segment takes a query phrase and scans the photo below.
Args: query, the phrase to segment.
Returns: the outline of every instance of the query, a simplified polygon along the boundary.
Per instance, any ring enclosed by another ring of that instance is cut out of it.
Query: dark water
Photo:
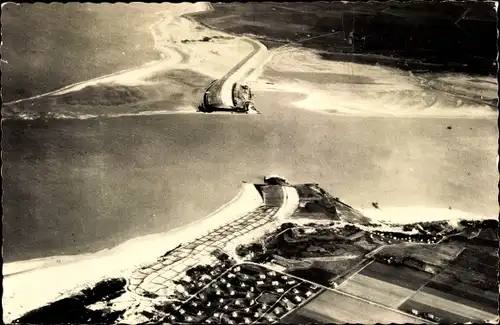
[[[423,205],[463,210],[493,217],[497,212],[497,170],[495,165],[498,135],[496,121],[491,119],[364,118],[327,115],[291,108],[287,103],[294,96],[289,94],[263,93],[257,95],[257,106],[264,114],[247,116],[229,115],[175,115],[130,117],[96,120],[12,121],[3,123],[4,257],[6,262],[60,254],[74,254],[102,249],[136,236],[163,231],[203,217],[234,196],[243,180],[259,181],[264,174],[281,173],[293,182],[318,182],[328,191],[355,206],[371,206],[371,201],[377,201],[382,209],[386,206]]]

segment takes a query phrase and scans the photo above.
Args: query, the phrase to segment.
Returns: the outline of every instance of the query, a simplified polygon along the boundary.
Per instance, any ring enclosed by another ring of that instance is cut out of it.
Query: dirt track
[[[157,109],[148,103],[168,98],[169,94],[164,92],[165,88],[172,90],[172,86],[161,87],[161,85],[150,80],[172,69],[180,70],[190,70],[212,78],[229,78],[228,71],[234,76],[241,68],[249,70],[248,62],[252,62],[252,54],[257,54],[259,50],[266,50],[264,46],[248,39],[236,38],[221,32],[210,30],[181,15],[211,8],[210,4],[197,3],[189,4],[172,5],[171,10],[158,13],[162,17],[148,27],[153,35],[155,49],[161,52],[162,59],[148,63],[140,67],[133,68],[67,86],[51,92],[28,98],[7,103],[6,113],[15,112],[27,114],[27,110],[37,107],[45,112],[59,111],[68,113],[73,107],[55,107],[53,102],[45,98],[57,99],[64,95],[74,97],[82,91],[91,87],[114,87],[118,85],[140,89],[155,89],[152,94],[149,90],[149,97],[144,99],[142,113],[147,112],[154,113]],[[94,113],[99,114],[125,116],[134,113],[127,108],[102,112],[97,107]],[[197,85],[193,88],[186,85],[185,89],[179,93],[187,94],[194,93],[189,102],[199,101],[199,94],[195,91],[204,88]],[[87,106],[90,102],[88,96],[82,102],[77,95],[75,101]],[[171,113],[179,112],[183,113],[187,110],[173,107]],[[189,109],[195,113],[195,104]],[[178,102],[178,106],[182,106],[183,102]],[[26,104],[34,101],[35,105]],[[243,57],[248,60],[240,62]],[[166,113],[168,109],[159,111]],[[100,98],[94,98],[101,102]],[[174,101],[168,100],[174,105]],[[98,96],[108,96],[104,94]]]
[[[134,205],[141,206],[141,194],[151,200],[166,187],[164,180],[184,179],[186,192],[200,191],[200,184],[233,184],[228,179],[233,177],[240,181],[249,175],[273,170],[306,182],[318,180],[355,205],[368,204],[375,194],[381,205],[398,203],[403,206],[417,202],[428,203],[432,205],[460,206],[487,214],[494,209],[489,191],[496,185],[491,183],[493,171],[485,167],[495,159],[486,152],[497,142],[491,136],[493,127],[489,121],[426,121],[378,119],[336,119],[332,116],[320,116],[289,107],[292,96],[257,93],[257,106],[263,110],[265,119],[224,117],[220,119],[209,116],[190,116],[156,117],[150,121],[143,117],[126,121],[108,120],[105,127],[93,126],[98,138],[89,148],[102,151],[89,158],[85,156],[80,162],[87,164],[76,172],[83,174],[99,167],[97,188],[112,191],[117,201],[134,196]],[[218,32],[201,29],[178,16],[157,24],[160,29],[158,40],[178,58],[177,46],[189,61],[173,65],[177,68],[188,68],[215,78],[220,78],[252,50],[248,43],[233,39],[218,39],[206,42],[198,41],[205,36],[220,36]],[[109,82],[138,86],[150,82],[140,79],[151,73],[161,73],[158,67],[171,68],[168,57],[165,61],[151,63],[158,69],[152,69],[150,65],[106,77]],[[56,174],[43,173],[43,163],[54,166],[54,161],[71,169],[75,160],[70,161],[55,155],[63,151],[51,146],[52,160],[39,162],[33,172],[47,190],[52,182],[59,181],[61,170]],[[77,132],[72,129],[57,135],[58,139],[66,138],[72,152],[77,150],[84,136],[76,140],[70,137]],[[119,183],[125,179],[134,179],[138,191],[120,195]],[[189,162],[190,174],[199,177],[194,181],[186,181],[186,165],[178,166],[178,161]],[[319,61],[290,61],[299,69],[305,69]],[[259,83],[260,90],[280,89],[282,83],[268,85]],[[48,142],[52,139],[33,135],[32,142]],[[318,85],[310,84],[303,88],[309,93],[320,89]],[[325,106],[338,103],[331,97],[319,103]],[[234,167],[229,173],[224,167],[229,156]],[[351,89],[343,84],[332,89],[340,92]],[[192,157],[204,157],[203,164],[195,165]],[[73,179],[67,188],[78,187],[78,193],[83,190]],[[115,158],[126,167],[111,167]],[[360,97],[365,104],[372,99],[366,93]],[[92,188],[92,177],[87,175],[87,190]],[[221,188],[203,188],[223,195]],[[475,196],[479,198],[478,202],[471,202],[463,198]],[[154,86],[164,93],[165,86],[161,84]],[[448,124],[454,124],[452,133],[445,128]],[[151,103],[145,115],[154,113]],[[182,202],[195,202],[196,198],[191,197]],[[155,206],[150,200],[143,207]],[[90,200],[94,208],[100,204]],[[187,38],[194,42],[180,43]],[[159,148],[168,148],[174,155]],[[133,178],[133,172],[140,174],[137,178]],[[164,196],[157,201],[167,202]],[[39,215],[44,208],[37,207]],[[137,155],[130,159],[131,152]],[[161,34],[161,30],[172,33]],[[61,194],[60,201],[65,202]]]

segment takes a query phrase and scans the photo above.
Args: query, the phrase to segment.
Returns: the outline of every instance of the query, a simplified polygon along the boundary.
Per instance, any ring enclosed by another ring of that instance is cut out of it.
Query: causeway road
[[[232,85],[237,82],[241,82],[258,66],[267,58],[268,52],[267,48],[260,42],[245,37],[243,40],[252,46],[252,51],[245,57],[225,75],[207,89],[211,95],[210,101],[215,104],[224,107],[233,107],[232,94]]]

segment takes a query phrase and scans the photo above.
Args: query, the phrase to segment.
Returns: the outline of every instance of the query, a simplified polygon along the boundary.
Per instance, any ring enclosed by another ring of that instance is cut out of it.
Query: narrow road
[[[210,102],[226,107],[233,107],[232,96],[232,85],[236,82],[242,81],[252,70],[256,66],[264,59],[267,49],[262,43],[246,38],[242,39],[252,46],[253,50],[235,66],[224,76],[207,89],[211,94]]]
[[[154,48],[163,55],[161,60],[147,63],[141,66],[123,70],[110,74],[84,81],[75,83],[53,91],[23,99],[13,101],[3,104],[7,105],[48,96],[61,95],[71,92],[78,91],[88,86],[94,85],[105,82],[111,82],[115,80],[132,74],[138,78],[148,74],[152,71],[161,70],[168,66],[187,62],[189,57],[177,48],[164,45],[159,39],[158,31],[166,28],[175,16],[169,12],[159,12],[163,14],[161,18],[149,26],[154,42]],[[252,51],[235,66],[223,77],[210,87],[212,97],[210,101],[224,107],[232,107],[232,85],[236,82],[240,82],[246,77],[267,58],[267,48],[260,42],[247,38],[241,39],[252,46]]]
[[[225,250],[228,244],[235,243],[244,235],[259,228],[264,227],[277,220],[289,217],[298,206],[298,198],[293,197],[294,187],[271,186],[264,194],[262,204],[244,215],[236,218],[221,226],[193,240],[186,242],[172,250],[151,264],[134,270],[128,282],[127,290],[146,299],[150,294],[167,297],[173,294],[176,285],[175,280],[181,279],[185,274],[186,270],[200,264],[217,264],[217,258],[211,253],[218,248]]]
[[[173,13],[169,11],[161,11],[157,13],[162,16],[149,27],[153,40],[153,45],[154,49],[161,53],[162,59],[150,62],[138,67],[123,70],[66,86],[56,90],[26,98],[4,103],[4,105],[8,105],[49,96],[56,96],[80,90],[88,86],[92,86],[100,83],[119,81],[120,78],[131,77],[135,79],[139,79],[153,71],[164,69],[166,66],[170,66],[181,63],[185,63],[189,60],[188,56],[177,48],[161,42],[159,31],[167,29],[173,18],[177,16]],[[212,98],[209,99],[217,105],[224,107],[232,107],[232,85],[236,82],[241,81],[254,71],[267,57],[267,48],[260,42],[245,37],[241,39],[252,46],[252,51],[235,66],[223,77],[210,87]],[[213,10],[210,5],[206,10]],[[185,16],[186,12],[178,16]]]

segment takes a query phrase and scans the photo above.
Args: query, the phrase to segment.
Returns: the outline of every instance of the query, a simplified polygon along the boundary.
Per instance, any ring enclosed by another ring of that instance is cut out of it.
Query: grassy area
[[[258,3],[239,3],[213,4],[215,11],[197,14],[195,18],[207,25],[236,34],[252,34],[263,38],[273,47],[279,46],[281,42],[301,42],[302,46],[325,51],[325,59],[343,60],[337,56],[330,55],[341,53],[375,54],[387,57],[408,59],[427,64],[420,66],[430,69],[449,69],[488,74],[495,73],[497,69],[492,66],[496,56],[496,17],[492,4],[454,3],[390,3],[330,3],[324,2],[304,3],[280,3],[274,2]],[[354,27],[357,41],[350,45],[346,39],[348,34]],[[403,66],[396,60],[383,60],[382,64]],[[331,34],[324,37],[305,40],[322,34]],[[408,69],[418,69],[414,61]],[[463,20],[459,18],[469,9]],[[433,67],[428,64],[439,65]]]
[[[445,265],[455,258],[460,252],[463,245],[451,243],[452,244],[435,244],[431,245],[413,244],[400,244],[388,246],[385,247],[375,255],[377,258],[392,257],[394,263],[400,263],[405,264],[405,260],[408,259],[422,262],[424,265],[429,264],[440,267]]]
[[[2,8],[2,90],[3,100],[7,102],[55,90],[66,85],[137,66],[159,58],[159,54],[153,47],[153,39],[148,27],[158,19],[157,12],[165,10],[164,5],[124,4],[58,3],[45,4],[38,3],[36,4],[8,5]]]
[[[89,86],[77,91],[57,96],[50,96],[38,98],[4,106],[2,113],[7,116],[21,113],[37,113],[41,115],[58,112],[76,116],[82,114],[105,115],[157,110],[172,110],[176,107],[183,106],[197,107],[202,96],[205,87],[211,79],[204,75],[188,70],[171,70],[160,72],[149,79],[150,84],[132,86],[116,84],[101,84]],[[165,93],[165,89],[170,90]]]
[[[87,307],[97,302],[102,302],[106,303],[122,295],[125,291],[124,287],[127,281],[122,278],[113,278],[111,279],[103,280],[91,287],[84,289],[80,292],[69,297],[58,300],[47,305],[27,313],[13,322],[15,323],[34,323],[43,324],[66,323],[86,323],[90,322],[99,323],[113,323],[122,315],[124,311],[112,311],[109,309],[97,310],[93,310]]]

